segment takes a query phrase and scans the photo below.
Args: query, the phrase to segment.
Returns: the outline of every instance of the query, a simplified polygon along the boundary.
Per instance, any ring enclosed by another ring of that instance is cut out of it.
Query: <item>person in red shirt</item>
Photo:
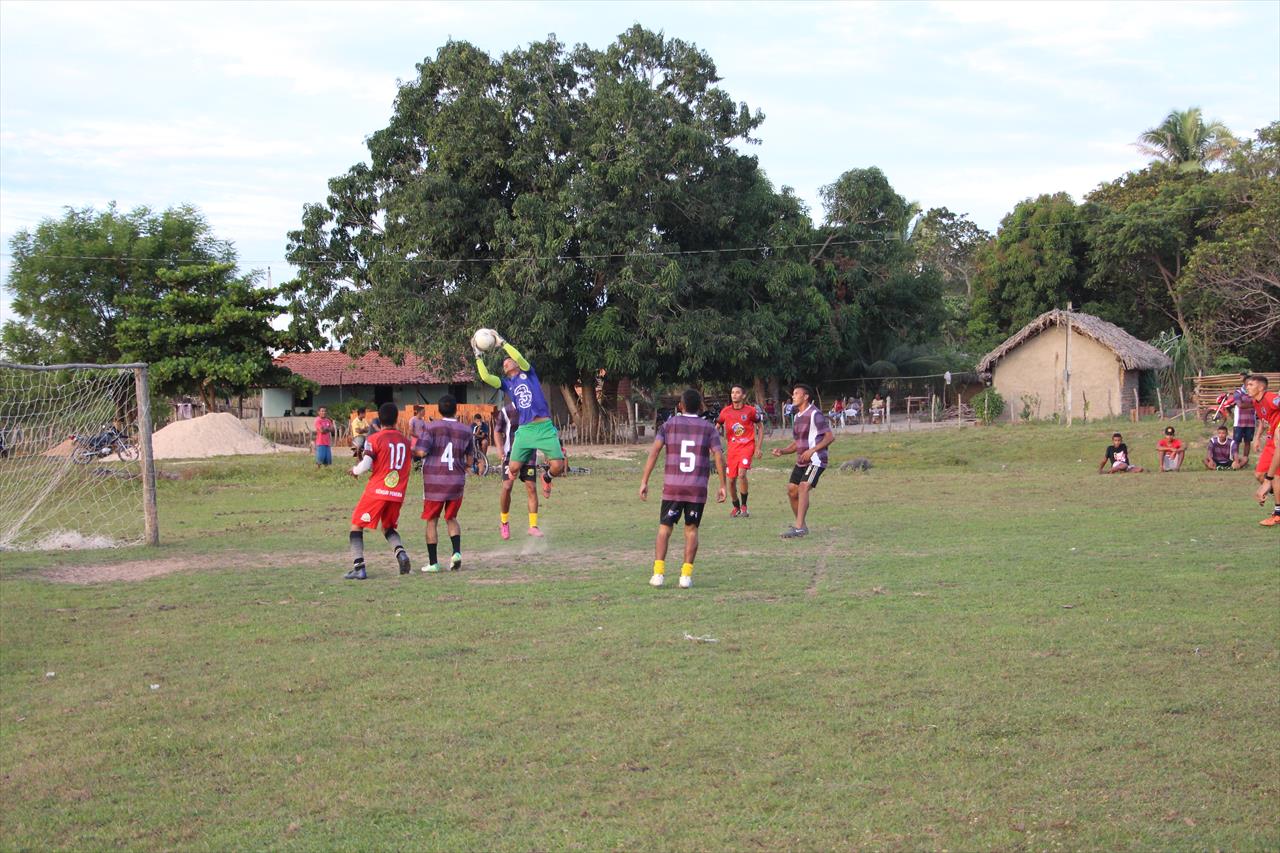
[[[731,518],[746,518],[751,517],[747,508],[749,484],[748,474],[753,458],[762,458],[762,427],[756,407],[745,404],[746,392],[742,386],[734,385],[731,390],[731,405],[721,410],[717,419],[717,424],[725,438],[727,446],[727,473],[733,507],[730,514]]]
[[[1185,455],[1185,448],[1180,439],[1176,438],[1174,426],[1166,426],[1163,437],[1157,444],[1157,454],[1159,462],[1159,471],[1179,471]]]
[[[1280,526],[1280,493],[1277,489],[1276,482],[1277,471],[1280,467],[1280,452],[1276,452],[1276,445],[1280,438],[1280,390],[1269,390],[1267,376],[1251,375],[1246,384],[1246,389],[1253,402],[1259,430],[1259,445],[1265,440],[1254,475],[1259,483],[1255,496],[1260,505],[1264,505],[1269,492],[1273,497],[1273,513],[1261,521],[1260,525],[1272,527]]]
[[[335,431],[335,423],[328,415],[326,407],[321,406],[314,423],[315,441],[315,459],[317,468],[324,466],[332,465],[332,437]]]
[[[364,580],[367,576],[364,554],[364,529],[382,527],[385,539],[393,548],[401,575],[409,574],[411,563],[396,528],[404,498],[412,461],[410,441],[395,427],[399,412],[394,402],[382,403],[378,413],[380,423],[389,425],[370,435],[364,443],[361,462],[351,469],[351,475],[356,478],[366,471],[372,472],[363,494],[352,513],[349,543],[354,568],[343,576],[350,580]]]

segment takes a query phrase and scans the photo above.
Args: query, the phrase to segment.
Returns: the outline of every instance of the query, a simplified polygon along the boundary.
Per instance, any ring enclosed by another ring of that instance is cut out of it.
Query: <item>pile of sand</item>
[[[244,426],[238,418],[229,413],[214,413],[191,419],[175,421],[152,435],[153,455],[154,459],[180,459],[235,455],[253,455],[295,452],[308,452],[303,448],[288,447],[271,442]]]

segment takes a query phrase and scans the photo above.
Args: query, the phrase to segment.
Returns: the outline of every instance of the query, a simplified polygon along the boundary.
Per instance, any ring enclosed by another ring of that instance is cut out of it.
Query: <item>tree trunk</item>
[[[576,396],[573,392],[571,386],[561,384],[557,386],[573,421],[577,422],[579,418],[579,408]]]
[[[760,376],[756,376],[753,381],[752,393],[754,398],[754,402],[763,407],[766,396],[766,391],[764,379]]]
[[[581,370],[580,378],[582,390],[579,400],[578,419],[578,433],[581,441],[593,440],[597,435],[600,422],[600,410],[596,395],[596,371],[591,369]]]

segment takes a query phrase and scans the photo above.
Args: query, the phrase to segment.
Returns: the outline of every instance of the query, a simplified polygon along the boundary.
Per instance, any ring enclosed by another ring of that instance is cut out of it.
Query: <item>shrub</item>
[[[987,388],[974,397],[971,402],[977,419],[986,425],[994,422],[1004,410],[1005,404],[1003,397],[993,388]]]

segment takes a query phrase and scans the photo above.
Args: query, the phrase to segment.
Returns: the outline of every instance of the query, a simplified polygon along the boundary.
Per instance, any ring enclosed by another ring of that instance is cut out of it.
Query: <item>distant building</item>
[[[261,388],[263,418],[309,415],[321,406],[331,406],[358,398],[374,408],[384,402],[394,402],[401,408],[418,404],[433,403],[445,393],[451,394],[461,403],[490,404],[498,402],[499,392],[478,381],[473,367],[464,366],[450,373],[428,365],[416,355],[408,354],[400,365],[375,351],[356,358],[338,350],[286,354],[275,359],[275,363],[319,385],[320,390],[311,394],[297,395],[288,388]]]
[[[1085,401],[1089,403],[1088,416],[1096,418],[1126,414],[1133,408],[1141,372],[1171,367],[1171,361],[1165,354],[1113,324],[1087,314],[1054,309],[1039,316],[980,360],[977,369],[980,374],[990,374],[992,386],[1004,397],[1007,411],[1022,411],[1024,396],[1039,400],[1038,406],[1032,405],[1032,418],[1047,418],[1056,413],[1064,417],[1066,410],[1066,364],[1069,339],[1071,404],[1073,417],[1085,415]]]

